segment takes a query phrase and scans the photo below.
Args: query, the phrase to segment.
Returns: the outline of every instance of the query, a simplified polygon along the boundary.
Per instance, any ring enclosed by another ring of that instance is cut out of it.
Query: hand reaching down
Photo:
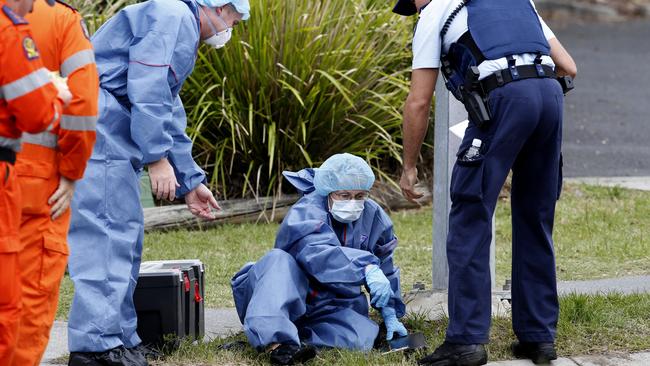
[[[201,184],[193,190],[186,194],[185,199],[188,208],[192,214],[198,217],[209,220],[213,220],[216,218],[212,212],[212,207],[216,210],[221,210],[221,208],[218,204],[212,193],[204,184]]]

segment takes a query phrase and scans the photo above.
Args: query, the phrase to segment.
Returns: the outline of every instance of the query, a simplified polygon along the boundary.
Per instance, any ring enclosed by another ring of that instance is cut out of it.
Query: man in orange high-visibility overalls
[[[20,148],[20,139],[23,131],[35,133],[45,130],[59,120],[62,110],[62,103],[70,100],[69,92],[59,92],[49,79],[47,70],[43,67],[39,52],[31,35],[28,23],[22,18],[32,7],[33,0],[0,0],[0,202],[0,365],[10,365],[15,349],[21,310],[21,292],[18,257],[21,246],[18,233],[21,215],[21,194],[14,167],[15,154]]]
[[[26,17],[46,68],[67,78],[67,84],[73,96],[72,102],[64,109],[60,122],[53,129],[36,134],[24,134],[22,150],[17,156],[16,169],[22,191],[32,194],[23,196],[20,238],[23,248],[19,254],[19,265],[22,283],[22,314],[19,328],[17,345],[12,366],[38,365],[47,345],[58,302],[60,283],[66,267],[68,250],[66,241],[70,218],[69,206],[74,190],[74,182],[82,177],[95,141],[99,84],[92,46],[82,17],[75,9],[58,1],[52,9],[42,2],[35,2],[33,12]]]

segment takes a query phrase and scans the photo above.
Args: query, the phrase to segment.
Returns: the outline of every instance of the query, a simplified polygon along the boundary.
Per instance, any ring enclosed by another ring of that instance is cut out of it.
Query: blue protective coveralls
[[[291,208],[281,225],[276,238],[275,247],[256,263],[248,263],[232,278],[231,282],[236,308],[250,344],[259,350],[272,343],[304,343],[315,346],[367,350],[371,349],[378,333],[378,325],[368,317],[369,311],[368,299],[361,289],[365,282],[365,267],[370,264],[378,265],[389,280],[395,296],[387,304],[395,309],[398,317],[405,315],[405,306],[401,298],[399,268],[393,265],[393,253],[397,243],[391,220],[375,201],[367,199],[361,218],[350,224],[343,224],[333,220],[328,211],[327,197],[314,193],[313,169],[305,169],[295,173],[284,172],[285,177],[304,195]]]
[[[560,84],[554,78],[531,78],[508,83],[491,91],[487,97],[492,118],[487,127],[480,128],[471,120],[457,155],[463,156],[475,138],[482,140],[480,156],[472,161],[458,160],[453,169],[450,190],[452,202],[447,243],[447,253],[449,268],[449,323],[446,336],[448,342],[460,344],[488,343],[491,311],[491,285],[489,265],[492,219],[499,193],[510,170],[513,172],[511,194],[512,216],[512,301],[513,329],[521,342],[554,342],[558,315],[555,265],[552,233],[556,200],[559,196],[561,183],[560,160],[563,96]],[[549,48],[536,13],[528,0],[500,0],[498,10],[492,1],[468,2],[468,23],[471,34],[482,53],[490,60],[526,52],[549,55]],[[472,57],[467,53],[456,58],[466,60]]]
[[[185,133],[186,117],[178,92],[194,67],[200,36],[198,5],[192,0],[150,0],[123,9],[103,25],[92,38],[100,78],[99,115],[95,148],[84,176],[77,184],[72,206],[72,217],[69,235],[70,254],[68,270],[76,288],[69,318],[69,348],[71,352],[100,352],[123,345],[129,349],[142,342],[136,333],[137,321],[133,301],[133,294],[138,277],[143,241],[143,214],[140,202],[139,175],[145,165],[166,157],[172,165],[180,186],[177,196],[183,196],[205,180],[205,174],[194,162],[191,153],[191,141]]]

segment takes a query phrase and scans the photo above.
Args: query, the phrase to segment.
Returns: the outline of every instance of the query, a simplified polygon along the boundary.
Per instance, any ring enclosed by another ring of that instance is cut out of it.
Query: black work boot
[[[71,352],[69,356],[68,362],[68,366],[102,366],[102,364],[98,362],[95,358],[96,353],[78,352]]]
[[[557,355],[554,343],[550,342],[514,342],[511,347],[514,357],[531,359],[536,364],[549,364],[551,360],[557,359]]]
[[[69,359],[68,366],[148,366],[146,359],[133,353],[122,346],[121,346],[102,352],[71,352]]]
[[[471,345],[449,343],[445,341],[442,345],[437,348],[434,352],[423,358],[417,361],[419,365],[434,366],[476,366],[486,364],[488,356],[484,346],[481,344],[469,344]]]
[[[141,355],[148,361],[158,360],[162,358],[162,353],[151,347],[147,346],[141,343],[136,346],[128,349],[132,353],[135,355]]]
[[[316,356],[316,351],[314,347],[307,345],[300,346],[293,344],[280,344],[270,352],[270,358],[271,364],[278,365],[292,365],[304,363],[310,360]]]
[[[124,356],[125,360],[128,361],[127,365],[132,366],[149,366],[148,361],[144,354],[137,348],[125,349]]]

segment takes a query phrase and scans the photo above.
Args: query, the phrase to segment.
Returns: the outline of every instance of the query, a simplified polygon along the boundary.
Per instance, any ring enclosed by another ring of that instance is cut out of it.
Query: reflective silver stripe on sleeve
[[[46,132],[40,132],[42,133],[35,134],[23,133],[22,138],[23,143],[29,143],[46,147],[53,149],[57,147],[58,137],[52,133]]]
[[[55,122],[59,119],[59,111],[56,105],[54,105],[54,115],[50,124],[47,128],[46,131],[49,132],[53,130]]]
[[[63,77],[66,77],[71,74],[76,70],[88,64],[95,63],[94,52],[91,48],[87,50],[83,50],[76,53],[67,58],[62,64],[60,68],[60,72]]]
[[[0,147],[2,147],[10,149],[16,152],[20,151],[21,143],[21,139],[17,138],[19,139],[4,137],[0,136]]]
[[[2,96],[8,101],[15,99],[35,90],[50,82],[48,71],[43,67],[17,80],[0,87],[0,96]]]
[[[62,129],[74,131],[94,131],[96,128],[97,116],[80,116],[66,115],[64,114],[61,118],[60,125]]]

